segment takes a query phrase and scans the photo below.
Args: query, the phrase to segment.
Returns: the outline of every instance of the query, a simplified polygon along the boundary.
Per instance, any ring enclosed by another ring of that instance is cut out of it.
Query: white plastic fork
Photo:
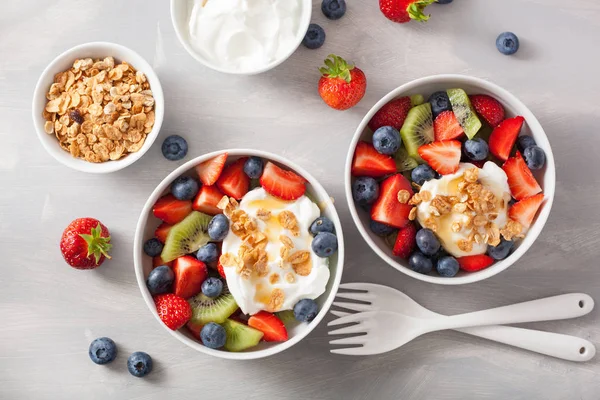
[[[577,337],[554,333],[506,326],[481,326],[475,328],[455,329],[461,332],[558,358],[573,361],[587,361],[595,356],[595,346],[588,341]],[[420,319],[453,318],[443,316],[425,308],[403,293],[387,286],[365,283],[341,284],[340,289],[349,289],[365,291],[367,293],[347,292],[338,292],[336,296],[370,303],[364,304],[341,302],[334,302],[334,306],[342,307],[350,310],[369,313],[375,311],[390,312]],[[532,319],[527,318],[518,322],[572,318],[587,314],[593,309],[594,303],[592,298],[584,294],[573,294],[553,297],[520,304],[516,306],[533,303],[546,308],[550,307],[550,315],[542,314],[543,311],[532,308],[539,315]],[[380,335],[378,341],[391,343],[388,350],[372,352],[363,348],[331,349],[331,353],[348,354],[375,354],[391,350],[398,347],[396,338],[389,340],[383,337],[393,322],[382,321],[381,328],[373,330],[373,326],[367,326],[363,323],[334,331],[329,334],[345,334],[366,332],[371,335]],[[366,340],[366,336],[360,336],[331,341],[330,344],[362,344]],[[359,315],[332,310],[333,315],[344,317],[329,324],[336,325],[352,322],[345,317]],[[510,308],[515,306],[507,306],[500,309]],[[389,316],[392,321],[396,317]]]

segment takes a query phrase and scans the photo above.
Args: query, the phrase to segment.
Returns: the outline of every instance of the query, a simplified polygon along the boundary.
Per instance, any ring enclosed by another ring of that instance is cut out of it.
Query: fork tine
[[[347,324],[355,322],[360,322],[366,318],[361,313],[357,313],[355,314],[347,315],[347,316],[333,320],[328,323],[328,326],[333,326]]]
[[[354,303],[344,302],[333,302],[333,305],[339,307],[355,311],[361,312],[372,311],[373,307],[370,305]]]
[[[375,297],[373,294],[369,293],[365,293],[343,292],[337,292],[336,297],[353,300],[368,302],[371,302]]]
[[[373,354],[372,350],[368,347],[364,347],[345,348],[335,349],[331,349],[330,352],[334,354],[347,355],[359,356],[362,355],[368,355]]]
[[[366,338],[366,334],[361,336],[356,336],[345,338],[333,340],[328,343],[331,345],[363,345],[367,342]]]
[[[369,290],[365,288],[365,284],[363,283],[357,282],[353,282],[351,283],[346,283],[340,284],[339,288],[342,289],[360,290],[364,291],[368,291]]]
[[[329,335],[340,335],[349,334],[366,333],[366,328],[364,324],[363,323],[359,323],[354,325],[338,329],[328,332]]]
[[[352,314],[350,313],[341,311],[333,310],[330,309],[330,313],[339,318],[347,316]]]

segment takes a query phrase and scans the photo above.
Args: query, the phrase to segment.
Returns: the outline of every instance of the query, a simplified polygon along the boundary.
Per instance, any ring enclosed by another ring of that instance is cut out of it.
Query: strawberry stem
[[[332,78],[340,78],[344,79],[347,83],[351,83],[351,78],[350,71],[355,68],[354,64],[349,64],[342,58],[333,54],[331,54],[324,60],[325,66],[318,69],[325,76]]]
[[[110,236],[106,237],[102,237],[102,228],[99,222],[96,228],[92,228],[90,234],[80,234],[80,237],[85,240],[88,248],[87,257],[93,255],[97,266],[102,255],[109,259],[111,259],[110,255],[107,253],[111,250],[112,246],[110,243]]]
[[[418,21],[423,22],[427,21],[430,17],[430,15],[425,15],[423,12],[426,6],[432,4],[438,0],[419,0],[410,4],[407,8],[407,12],[411,19]]]

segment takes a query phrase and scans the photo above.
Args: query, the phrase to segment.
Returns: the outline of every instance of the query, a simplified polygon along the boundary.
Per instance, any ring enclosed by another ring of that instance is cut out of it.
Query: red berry
[[[407,190],[411,198],[414,193],[410,183],[402,174],[395,174],[385,179],[380,186],[380,195],[373,205],[371,211],[371,219],[381,223],[389,225],[398,228],[402,228],[406,226],[409,221],[408,217],[412,206],[408,204],[404,204],[398,201],[398,192],[401,190]]]
[[[216,186],[205,186],[207,185],[201,187],[196,197],[193,202],[192,208],[197,211],[199,211],[209,215],[214,215],[222,213],[222,210],[217,207],[217,205],[224,195]]]
[[[408,22],[412,19],[418,21],[427,21],[430,16],[423,13],[424,8],[428,5],[436,1],[437,0],[379,0],[380,9],[384,16],[392,21],[400,23]]]
[[[323,75],[320,79],[318,85],[319,94],[326,104],[335,109],[340,110],[344,110],[352,107],[360,101],[365,93],[367,84],[365,75],[363,71],[351,64],[348,64],[343,58],[331,54],[325,61],[326,66],[319,69]]]
[[[280,342],[288,339],[288,334],[285,326],[281,320],[273,314],[265,311],[261,311],[250,317],[247,325],[264,333],[263,340],[270,342]]]
[[[535,195],[541,192],[542,190],[538,183],[519,152],[517,152],[515,157],[509,158],[504,164],[502,168],[506,173],[511,193],[514,198],[518,200]]]
[[[167,194],[158,200],[153,207],[153,214],[158,218],[171,225],[175,224],[183,220],[186,216],[192,212],[192,203],[188,200],[178,200],[171,194]]]
[[[459,262],[460,268],[468,272],[475,272],[484,269],[488,267],[494,263],[494,259],[486,255],[483,254],[479,255],[466,256],[457,258],[458,262]]]
[[[106,258],[110,258],[108,253],[112,246],[110,243],[110,234],[106,226],[102,224],[99,220],[92,218],[80,218],[71,222],[67,228],[63,232],[60,242],[60,246],[61,252],[66,262],[75,269],[94,269],[103,263]]]
[[[397,99],[395,99],[386,104],[374,114],[368,124],[369,127],[373,132],[379,128],[385,126],[391,126],[398,130],[400,130],[408,113],[412,106],[410,97],[405,96]]]
[[[437,141],[419,147],[418,152],[422,159],[428,163],[430,167],[439,173],[445,175],[454,173],[458,170],[461,156],[461,142],[454,140],[450,140],[446,141]]]
[[[219,155],[196,166],[196,170],[202,183],[207,186],[214,185],[217,181],[221,174],[225,165],[227,159],[228,153],[224,153]]]
[[[399,230],[392,252],[396,256],[407,259],[414,250],[416,246],[416,235],[417,231],[415,225],[412,223],[410,223],[403,228]]]
[[[379,177],[395,173],[396,171],[396,164],[393,158],[387,155],[379,154],[372,144],[362,141],[357,144],[355,151],[351,170],[351,174],[356,177],[360,176]]]
[[[192,311],[190,304],[183,298],[174,294],[164,294],[153,297],[158,315],[163,323],[171,330],[177,330],[187,323],[191,317]]]
[[[201,286],[208,275],[208,271],[206,265],[202,262],[191,256],[181,256],[175,260],[173,267],[175,278],[173,285],[173,290],[176,295],[186,299],[196,295],[201,291]]]
[[[291,171],[285,170],[281,168],[269,161],[265,166],[262,174],[260,178],[260,184],[267,192],[273,196],[286,200],[295,200],[304,195],[306,188],[305,186],[306,180],[300,176]]]
[[[453,111],[446,110],[442,112],[438,115],[434,121],[434,126],[435,140],[440,141],[449,140],[457,138],[464,134],[464,131],[455,115]]]
[[[239,159],[226,167],[225,167],[216,183],[217,187],[226,195],[235,199],[239,200],[248,192],[250,184],[250,178],[243,172],[244,164],[248,158],[244,157]]]
[[[492,132],[489,139],[489,149],[491,153],[501,160],[506,161],[509,157],[518,135],[524,122],[524,117],[518,116],[513,118],[507,119],[501,122]]]
[[[497,100],[490,96],[481,94],[482,95],[475,95],[469,96],[472,105],[478,114],[492,127],[496,127],[500,122],[504,120],[505,114],[504,108]]]
[[[155,231],[154,236],[164,244],[168,235],[169,232],[172,227],[173,226],[165,223],[162,223]]]
[[[533,196],[524,198],[511,206],[508,214],[511,219],[516,221],[520,223],[524,228],[529,228],[536,214],[544,199],[544,195],[540,193]]]

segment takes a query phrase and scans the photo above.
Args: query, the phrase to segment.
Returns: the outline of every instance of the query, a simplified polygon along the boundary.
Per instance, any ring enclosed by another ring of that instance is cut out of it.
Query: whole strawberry
[[[174,294],[162,294],[154,297],[155,304],[158,315],[163,323],[172,330],[177,330],[187,323],[191,317],[192,311],[190,304],[183,298]]]
[[[325,61],[325,66],[319,69],[323,75],[320,79],[318,85],[319,94],[328,106],[338,110],[345,110],[350,108],[357,104],[365,94],[367,82],[363,71],[353,65],[348,63],[340,57],[332,54]]]
[[[385,126],[391,126],[398,130],[401,129],[405,119],[412,106],[410,97],[406,96],[391,101],[383,106],[371,119],[368,124],[369,128],[374,132],[379,128]]]
[[[109,231],[101,222],[93,218],[80,218],[71,222],[62,235],[60,243],[61,252],[66,262],[75,269],[93,269],[101,265],[106,258],[110,259],[109,252],[111,248]]]
[[[411,19],[414,20],[423,22],[428,20],[430,16],[423,13],[424,7],[437,1],[435,0],[379,0],[380,9],[387,18],[395,22],[402,23],[409,22]]]

